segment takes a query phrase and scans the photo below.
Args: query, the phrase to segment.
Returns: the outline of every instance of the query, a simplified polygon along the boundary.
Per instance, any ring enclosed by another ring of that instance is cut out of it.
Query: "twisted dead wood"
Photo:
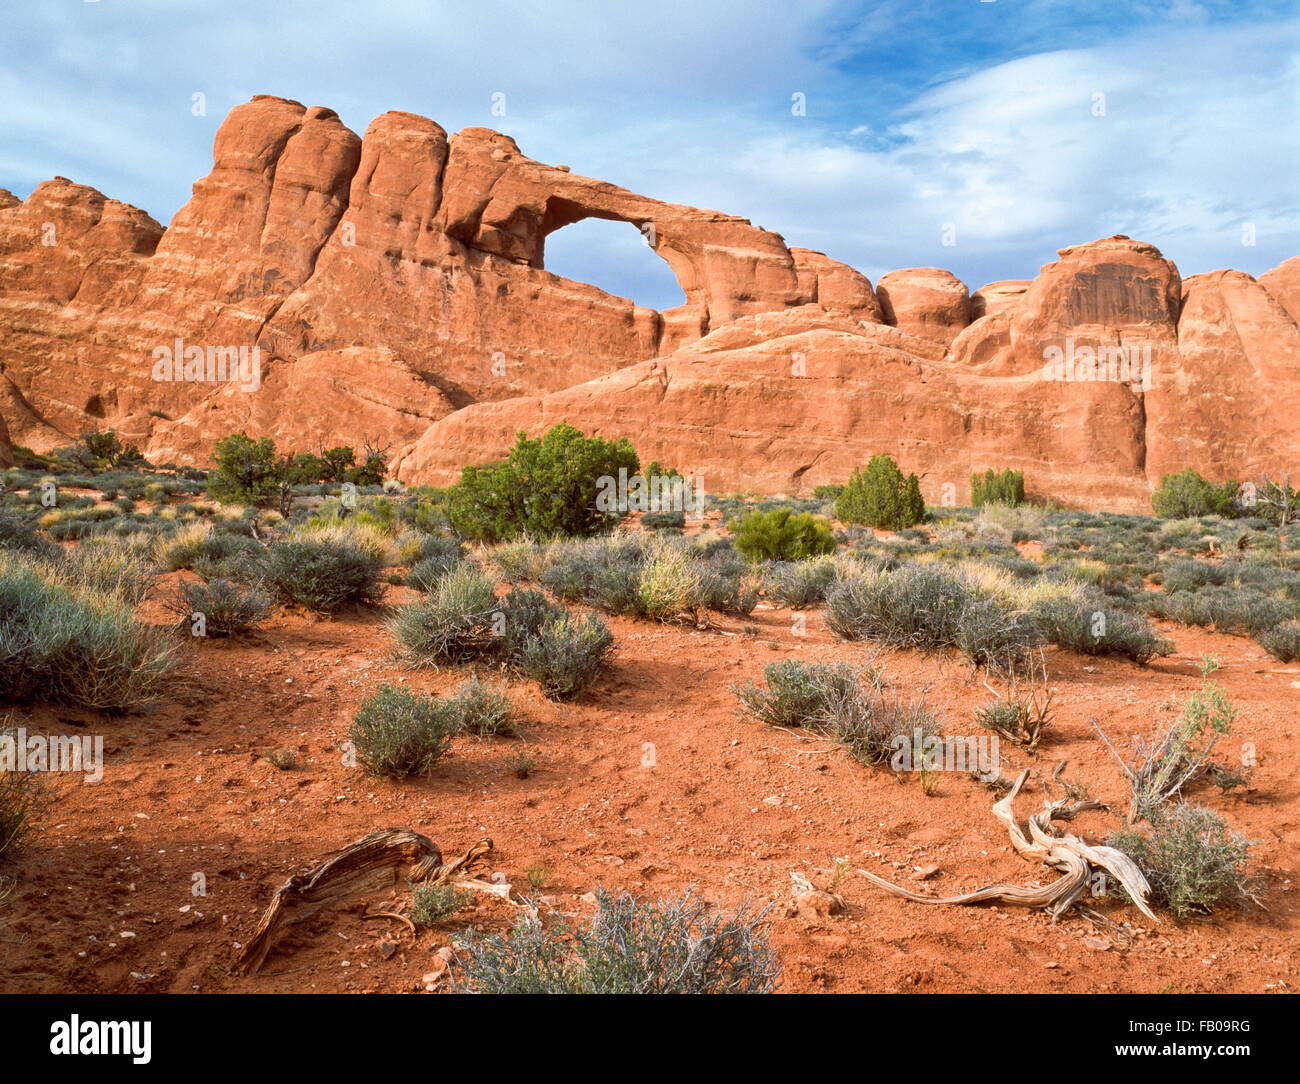
[[[1045,808],[1029,817],[1026,832],[1016,820],[1011,806],[1029,774],[1028,769],[1021,772],[1009,792],[992,807],[993,813],[1007,828],[1013,848],[1025,859],[1042,863],[1062,873],[1056,881],[1044,886],[991,885],[959,896],[937,897],[920,894],[892,883],[866,870],[859,870],[869,881],[889,893],[917,903],[960,905],[995,902],[1048,910],[1054,920],[1075,904],[1090,884],[1094,868],[1103,869],[1116,879],[1142,913],[1155,922],[1159,921],[1147,902],[1150,886],[1138,866],[1123,852],[1107,846],[1091,846],[1073,834],[1054,834],[1052,820],[1071,820],[1082,811],[1105,807],[1096,801],[1070,802],[1063,800],[1045,802]]]
[[[293,875],[276,890],[253,935],[241,948],[234,967],[240,975],[258,971],[287,927],[301,923],[330,906],[348,898],[389,890],[407,881],[424,881],[437,884],[450,882],[492,850],[492,840],[480,839],[462,856],[445,865],[439,847],[422,834],[401,827],[375,831],[350,844],[304,875]]]

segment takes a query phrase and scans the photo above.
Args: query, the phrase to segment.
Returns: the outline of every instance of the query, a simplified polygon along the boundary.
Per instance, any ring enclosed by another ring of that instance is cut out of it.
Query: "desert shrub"
[[[710,548],[694,550],[699,580],[698,598],[700,606],[709,610],[732,612],[747,615],[752,612],[758,601],[757,579],[744,559],[732,548]]]
[[[731,688],[740,703],[740,710],[767,724],[776,726],[822,728],[829,704],[853,691],[863,679],[874,674],[870,667],[855,667],[846,662],[809,664],[793,659],[771,662],[764,667],[765,689],[751,682]]]
[[[1284,663],[1300,661],[1300,620],[1293,619],[1257,635],[1256,640],[1270,655]]]
[[[452,885],[421,884],[414,886],[412,893],[411,920],[418,927],[427,928],[437,925],[474,902],[475,897],[472,891],[459,889]]]
[[[49,541],[37,528],[34,522],[15,512],[0,510],[0,548],[28,553],[42,557],[51,557],[59,552],[59,548]]]
[[[865,765],[874,766],[888,765],[897,772],[918,770],[923,766],[927,743],[941,736],[943,725],[922,691],[908,695],[891,695],[876,686],[865,696],[860,690],[853,699],[832,705],[828,734],[844,746],[849,755]]]
[[[765,571],[764,584],[767,597],[776,603],[798,610],[822,602],[835,577],[835,567],[833,561],[825,557],[803,561],[774,563]]]
[[[1014,507],[1024,503],[1025,497],[1023,472],[1008,468],[1000,472],[990,469],[986,470],[982,476],[978,473],[971,476],[971,504],[976,508],[981,508],[987,504],[993,504]]]
[[[1128,854],[1143,872],[1151,886],[1151,899],[1169,909],[1179,921],[1211,911],[1222,902],[1239,902],[1249,897],[1247,882],[1250,843],[1242,835],[1232,830],[1215,811],[1183,802],[1155,814],[1149,835],[1129,826],[1111,835],[1108,844]]]
[[[1210,515],[1231,516],[1234,512],[1234,499],[1240,484],[1234,481],[1225,482],[1222,486],[1217,486],[1203,478],[1191,467],[1180,472],[1164,475],[1160,485],[1152,495],[1152,506],[1156,515],[1163,519],[1180,519]]]
[[[347,602],[371,603],[379,600],[384,589],[380,577],[382,563],[352,542],[340,540],[314,540],[300,538],[277,542],[268,549],[267,582],[281,599],[319,613],[331,613]]]
[[[539,581],[564,600],[581,602],[613,614],[625,614],[669,620],[704,609],[751,611],[756,599],[743,582],[744,563],[731,550],[715,550],[707,556],[681,539],[630,536],[583,540],[552,546],[546,567],[538,573]]]
[[[404,687],[384,683],[362,701],[351,725],[349,736],[356,750],[358,762],[364,770],[375,777],[400,779],[407,776],[428,774],[448,750],[457,722],[455,709],[449,702],[414,692]]]
[[[545,549],[525,537],[513,541],[502,543],[491,550],[490,554],[491,558],[501,571],[503,579],[510,584],[537,580],[542,570]]]
[[[406,578],[407,584],[425,593],[448,572],[462,563],[464,559],[464,548],[459,539],[437,536],[427,536],[421,545],[423,555],[411,568]]]
[[[296,528],[289,537],[291,541],[345,545],[359,550],[381,567],[394,566],[402,562],[401,544],[390,532],[387,526],[364,520],[358,516],[332,523],[310,524]]]
[[[1239,589],[1225,586],[1189,591],[1178,591],[1171,595],[1145,595],[1141,600],[1148,613],[1172,619],[1184,624],[1215,628],[1221,631],[1234,631],[1257,635],[1296,616],[1300,609],[1296,602],[1272,597],[1254,588]]]
[[[882,454],[873,457],[865,469],[856,468],[835,503],[836,516],[843,523],[866,524],[875,527],[896,530],[911,527],[925,519],[926,513],[917,478],[914,474],[905,478],[892,457]]]
[[[814,487],[812,493],[813,498],[822,501],[835,501],[841,494],[846,487],[842,484],[822,484]]]
[[[1173,646],[1167,639],[1160,637],[1143,615],[1108,604],[1102,595],[1090,593],[1079,596],[1061,595],[1041,599],[1032,606],[1030,616],[1035,626],[1047,642],[1090,656],[1119,655],[1143,664],[1154,656],[1172,654]]]
[[[1229,570],[1223,566],[1195,560],[1178,559],[1161,565],[1160,570],[1162,590],[1167,594],[1198,589],[1210,585],[1220,586],[1228,582]]]
[[[727,526],[735,535],[734,544],[737,551],[750,561],[769,560],[794,561],[834,552],[836,544],[829,522],[810,513],[794,513],[788,506],[767,512],[755,511],[728,522]]]
[[[502,645],[508,656],[515,656],[529,639],[535,636],[545,624],[558,620],[567,614],[565,608],[554,603],[542,591],[514,588],[502,599],[499,609],[503,619],[501,629],[503,641]]]
[[[667,621],[677,618],[688,612],[693,613],[701,605],[701,581],[697,563],[684,548],[675,546],[662,546],[652,553],[642,568],[637,585],[637,600],[639,612],[650,618]]]
[[[39,773],[0,768],[0,864],[21,849],[33,831],[38,828],[51,795]],[[7,726],[9,720],[5,719],[6,726],[0,726],[0,745],[7,745],[18,740],[16,732]]]
[[[648,542],[636,537],[616,538],[574,542],[555,547],[548,566],[539,572],[538,581],[562,599],[582,602],[614,614],[638,614],[640,577],[649,551]]]
[[[514,714],[511,702],[504,689],[474,677],[459,687],[449,701],[452,706],[457,731],[484,737],[514,733]]]
[[[784,660],[768,664],[764,669],[765,689],[750,682],[732,687],[741,711],[771,725],[812,729],[844,745],[848,754],[866,765],[880,765],[889,760],[900,736],[910,745],[918,729],[924,739],[941,732],[941,725],[922,694],[906,700],[890,696],[885,690],[881,670],[870,663],[857,667],[846,662],[807,664],[797,660]]]
[[[174,662],[175,650],[163,632],[144,625],[133,616],[131,602],[114,593],[77,580],[64,568],[0,551],[0,701],[41,699],[107,711],[123,711],[146,703],[157,695]]]
[[[1128,762],[1123,759],[1095,721],[1094,725],[1102,735],[1108,750],[1116,761],[1130,790],[1129,823],[1145,819],[1153,822],[1170,799],[1180,795],[1184,788],[1217,767],[1210,759],[1215,743],[1230,731],[1237,712],[1218,684],[1208,678],[1218,667],[1217,659],[1203,655],[1200,668],[1203,680],[1201,689],[1190,697],[1180,717],[1158,733],[1152,742],[1143,737],[1136,739],[1135,755]]]
[[[585,436],[573,426],[557,425],[538,440],[528,440],[522,431],[507,460],[482,467],[464,467],[460,481],[450,490],[447,513],[453,528],[464,537],[491,540],[508,540],[525,533],[542,539],[557,535],[587,537],[609,528],[618,518],[617,509],[598,507],[602,478],[617,477],[621,468],[634,475],[639,467],[638,456],[625,438],[615,442]]]
[[[266,556],[266,547],[247,535],[216,529],[208,522],[197,522],[181,528],[169,537],[160,540],[158,551],[159,565],[170,571],[185,569],[206,572],[237,558],[246,558],[259,564]]]
[[[646,511],[642,516],[640,522],[643,527],[650,530],[681,529],[685,527],[685,512],[678,510]]]
[[[524,911],[507,936],[470,931],[455,941],[464,958],[465,975],[471,989],[480,993],[694,994],[770,992],[780,977],[780,963],[763,924],[766,910],[750,914],[744,905],[732,911],[712,908],[686,894],[655,901],[640,901],[625,893],[616,896],[597,888],[595,914],[586,927],[573,931],[562,918],[545,924],[537,910]]]
[[[981,525],[996,525],[1010,531],[1013,543],[1031,540],[1042,540],[1047,531],[1047,512],[1042,508],[1022,503],[1013,506],[1005,503],[986,503],[981,507],[977,523]]]
[[[202,635],[222,637],[247,631],[271,613],[271,602],[261,589],[244,587],[220,578],[205,583],[200,581],[182,581],[178,584],[176,595],[167,606],[193,634],[198,627],[194,615],[202,615]]]
[[[146,535],[134,534],[125,536],[97,536],[86,540],[76,547],[62,552],[59,566],[65,577],[99,595],[103,595],[133,606],[147,598],[155,586],[158,574],[154,540]]]
[[[613,643],[613,636],[604,622],[591,613],[579,618],[566,613],[562,618],[545,622],[536,633],[528,638],[517,653],[516,665],[524,674],[538,681],[548,696],[566,699],[576,696],[592,682]]]
[[[1001,667],[1018,662],[1025,652],[1035,647],[1038,639],[1024,617],[1006,603],[986,593],[964,573],[935,564],[913,564],[860,576],[844,577],[827,594],[826,623],[836,635],[849,640],[870,639],[896,646],[930,650],[958,647],[974,664]]]
[[[493,615],[498,609],[493,581],[466,563],[452,569],[436,581],[423,599],[401,607],[389,621],[388,628],[397,641],[399,652],[417,665],[462,661],[494,650]]]
[[[953,645],[975,665],[1010,674],[1019,672],[1028,662],[1030,654],[1041,643],[1041,637],[1034,623],[1028,615],[1013,610],[996,597],[975,595],[967,598],[958,614]]]
[[[207,491],[212,498],[224,504],[263,504],[276,495],[280,482],[280,468],[276,456],[275,442],[266,436],[255,441],[241,432],[220,439],[215,444],[213,454],[215,468],[207,478]]]

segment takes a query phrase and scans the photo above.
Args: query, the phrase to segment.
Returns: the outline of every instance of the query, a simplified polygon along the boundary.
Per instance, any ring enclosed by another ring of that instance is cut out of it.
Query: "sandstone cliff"
[[[238,428],[304,450],[320,442],[389,443],[404,481],[448,482],[463,464],[500,456],[521,428],[533,433],[564,419],[590,432],[630,436],[642,454],[703,475],[706,487],[797,491],[838,479],[879,450],[922,475],[926,498],[966,500],[968,473],[991,466],[1024,468],[1032,492],[1091,507],[1144,508],[1160,474],[1191,464],[1215,476],[1284,469],[1297,459],[1300,436],[1281,414],[1296,391],[1300,340],[1300,257],[1259,278],[1227,270],[1186,279],[1152,246],[1120,236],[1066,248],[1031,281],[993,282],[974,292],[942,268],[895,270],[873,285],[856,270],[728,214],[665,203],[528,158],[508,136],[474,127],[450,136],[432,120],[399,111],[378,116],[359,138],[331,110],[260,95],[227,116],[215,138],[213,167],[166,230],[143,212],[58,177],[20,201],[0,189],[0,465],[11,441],[41,450],[67,443],[85,427],[113,425],[157,461],[204,462],[215,438]],[[545,239],[558,228],[592,217],[631,223],[676,273],[686,302],[660,313],[545,271]],[[213,380],[212,361],[240,351],[260,362],[256,381]]]

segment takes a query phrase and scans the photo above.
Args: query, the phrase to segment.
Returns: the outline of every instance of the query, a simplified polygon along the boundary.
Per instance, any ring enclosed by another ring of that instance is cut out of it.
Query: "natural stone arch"
[[[622,216],[590,213],[571,207],[543,220],[543,249],[541,257],[543,269],[593,286],[613,295],[627,297],[640,307],[659,312],[680,309],[689,303],[681,277],[693,275],[693,267],[666,244],[655,250],[658,233],[652,222],[636,223]],[[602,256],[608,258],[603,274],[578,272],[558,258],[555,240],[561,234],[567,242],[570,262],[577,237],[581,238],[582,249],[599,263]],[[637,274],[662,296],[647,299],[644,289],[637,289],[625,284],[623,289],[617,282],[620,272]]]

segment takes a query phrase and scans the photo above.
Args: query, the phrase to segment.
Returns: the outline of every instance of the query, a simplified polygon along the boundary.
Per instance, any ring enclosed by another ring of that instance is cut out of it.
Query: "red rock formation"
[[[1258,282],[1281,304],[1294,322],[1300,325],[1300,255],[1287,260],[1260,276]]]
[[[2,416],[0,416],[0,468],[7,468],[14,465],[13,451],[7,427]]]
[[[992,315],[1015,307],[1031,284],[1031,280],[1005,280],[990,283],[971,293],[970,297],[972,321],[987,315]]]
[[[1233,271],[1183,281],[1154,247],[1119,236],[1066,249],[1031,282],[994,282],[972,293],[946,270],[916,269],[887,273],[875,289],[860,272],[729,214],[664,203],[527,158],[508,136],[474,127],[449,137],[434,121],[399,111],[378,116],[360,139],[330,110],[260,95],[225,118],[214,141],[214,167],[165,231],[145,213],[59,178],[41,185],[23,202],[0,189],[0,413],[11,439],[41,450],[71,441],[87,425],[113,425],[158,461],[205,461],[216,438],[240,427],[298,451],[333,442],[391,442],[407,481],[451,481],[462,465],[502,455],[519,427],[535,433],[563,418],[590,432],[631,436],[642,454],[704,475],[707,487],[795,490],[842,478],[874,452],[889,451],[918,474],[931,501],[966,500],[969,472],[992,466],[1024,468],[1031,491],[1088,506],[1145,508],[1153,482],[1186,464],[1224,475],[1291,465],[1300,447],[1277,410],[1295,385],[1300,258],[1255,280]],[[662,314],[545,271],[546,237],[589,216],[633,224],[678,276],[686,303]],[[164,380],[171,355],[211,361],[243,349],[261,362],[255,388],[206,380]]]
[[[877,287],[884,322],[915,335],[948,344],[970,323],[972,316],[970,300],[966,286],[949,271],[936,268],[916,268],[890,272],[879,279]]]

